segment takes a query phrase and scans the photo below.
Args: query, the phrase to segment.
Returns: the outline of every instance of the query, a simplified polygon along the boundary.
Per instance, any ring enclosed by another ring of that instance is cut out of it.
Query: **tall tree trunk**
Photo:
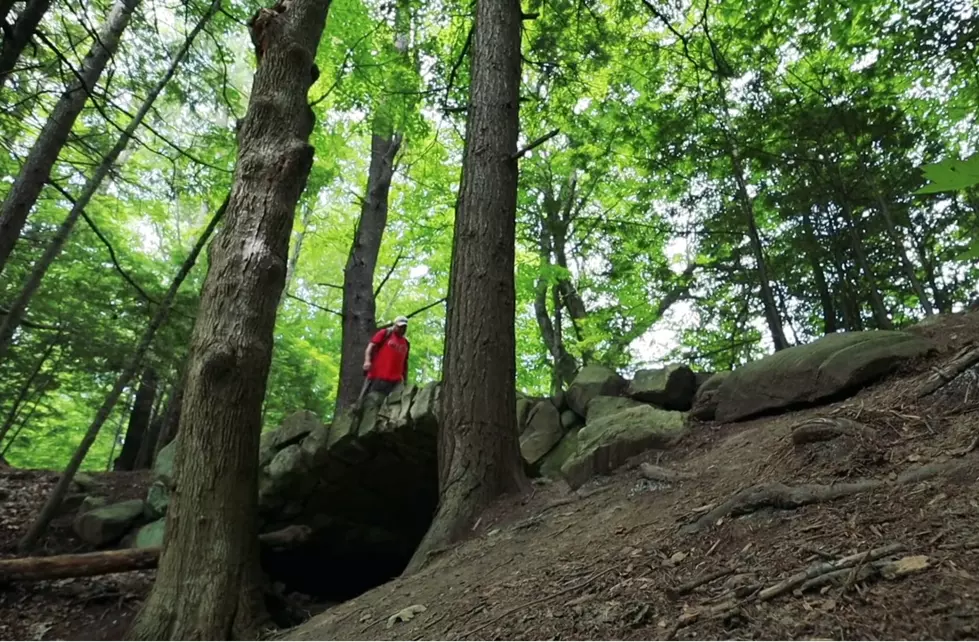
[[[393,96],[386,96],[381,100],[373,116],[371,152],[367,183],[359,220],[344,271],[342,317],[341,367],[334,416],[357,401],[363,383],[364,373],[362,368],[364,351],[377,326],[374,281],[377,260],[388,220],[389,195],[395,169],[394,161],[402,143],[402,135],[398,130]],[[405,0],[396,0],[394,46],[404,63],[408,54],[409,15]]]
[[[313,161],[313,149],[309,142],[315,119],[306,94],[318,75],[314,60],[329,8],[329,0],[295,0],[258,11],[249,23],[258,63],[248,108],[239,135],[239,154],[229,207],[228,222],[212,246],[191,344],[180,430],[176,446],[176,476],[180,489],[168,509],[167,526],[156,582],[134,624],[131,638],[147,640],[221,639],[255,639],[262,614],[258,546],[258,457],[262,407],[272,355],[276,313],[285,281],[290,237],[296,205],[305,187]]]
[[[802,215],[803,231],[805,240],[806,254],[809,261],[820,302],[823,316],[824,334],[828,334],[836,332],[838,328],[835,308],[832,297],[818,253],[820,246],[816,236],[809,211],[803,207]]]
[[[295,240],[288,264],[285,284],[284,289],[287,293],[291,290],[306,234],[314,208],[307,203],[309,202],[301,203],[302,215],[300,226],[295,235]]]
[[[49,177],[56,160],[88,98],[89,93],[95,86],[108,61],[117,49],[122,34],[140,0],[116,0],[106,22],[102,27],[83,62],[78,81],[72,84],[60,98],[31,149],[25,162],[0,208],[0,274],[4,268],[26,222],[28,215]]]
[[[25,8],[11,28],[9,35],[4,36],[0,49],[0,94],[7,79],[16,66],[21,54],[32,38],[40,22],[50,6],[51,0],[27,0]]]
[[[879,329],[892,329],[893,326],[881,295],[877,279],[864,251],[862,236],[852,209],[847,197],[843,195],[840,200],[840,205],[844,214],[847,230],[851,243],[851,249],[858,265],[866,280],[868,289],[867,294],[869,298],[875,321]]]
[[[374,274],[388,216],[388,198],[394,171],[394,160],[401,143],[400,135],[385,136],[377,133],[372,134],[371,156],[366,193],[362,203],[361,213],[344,272],[342,313],[342,341],[340,377],[334,416],[357,400],[364,376],[362,367],[364,351],[376,327],[376,311],[374,287]]]
[[[71,211],[62,223],[41,258],[37,261],[24,285],[0,325],[0,361],[4,358],[16,329],[49,268],[60,253],[79,218],[101,186],[103,181],[125,149],[157,98],[174,75],[178,67],[189,51],[196,37],[219,8],[221,0],[213,0],[209,10],[195,26],[173,58],[169,67],[148,94],[128,125],[120,135],[113,147],[103,159],[93,174],[86,182],[79,196],[72,205]]]
[[[1,443],[16,421],[17,417],[22,406],[27,400],[31,388],[42,368],[44,364],[50,356],[57,344],[60,337],[60,334],[49,341],[43,353],[31,373],[25,380],[18,392],[17,397],[12,401],[11,406],[3,423],[0,427],[0,443]]]
[[[130,415],[123,446],[113,465],[114,470],[134,470],[137,457],[146,436],[157,391],[157,375],[155,369],[147,367],[143,372]]]
[[[144,356],[149,349],[159,328],[164,324],[181,285],[188,275],[196,262],[197,258],[229,205],[227,199],[212,218],[176,275],[153,317],[144,332],[137,347],[98,411],[82,440],[35,521],[20,543],[20,551],[25,552],[34,546],[58,511],[71,482],[80,467],[103,425],[110,415],[123,391],[128,386],[140,365]]]
[[[445,372],[438,443],[440,500],[436,516],[406,570],[412,573],[423,565],[432,550],[457,540],[469,532],[478,515],[499,495],[526,490],[528,484],[519,455],[515,412],[515,285],[514,280],[516,203],[518,170],[516,147],[519,125],[519,96],[521,53],[521,4],[512,0],[477,0],[472,51],[470,94],[459,202],[455,219],[446,330]]]

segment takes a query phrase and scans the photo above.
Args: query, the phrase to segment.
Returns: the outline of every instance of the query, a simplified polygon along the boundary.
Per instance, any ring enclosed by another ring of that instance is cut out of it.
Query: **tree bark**
[[[189,51],[195,39],[220,6],[220,0],[213,0],[209,10],[195,26],[173,58],[168,69],[148,94],[128,125],[120,135],[113,147],[103,159],[93,174],[85,183],[79,196],[74,202],[70,211],[41,257],[34,266],[26,282],[11,305],[8,313],[0,324],[0,362],[6,354],[15,331],[48,270],[63,248],[75,225],[111,170],[160,94],[176,72],[178,67]],[[46,172],[43,181],[47,180]]]
[[[113,469],[117,471],[135,470],[137,456],[147,435],[153,405],[157,391],[157,373],[152,367],[147,367],[143,372],[140,383],[130,415],[123,446],[119,455],[115,460]]]
[[[313,149],[309,142],[315,119],[306,94],[318,75],[314,60],[329,8],[329,0],[293,0],[257,12],[249,23],[258,63],[247,111],[240,130],[238,159],[228,210],[228,222],[211,247],[210,260],[192,338],[174,472],[180,489],[169,505],[163,551],[154,588],[134,622],[131,639],[158,640],[211,639],[254,639],[263,620],[258,542],[258,456],[262,408],[272,354],[276,313],[285,282],[289,243],[296,205],[306,184],[313,161]]]
[[[187,373],[186,365],[167,403],[163,416],[159,435],[153,451],[152,462],[155,462],[159,451],[170,443],[175,438],[179,431],[180,418]]]
[[[374,274],[388,216],[388,198],[394,171],[394,160],[401,143],[401,135],[384,136],[376,132],[372,135],[371,156],[366,193],[362,203],[361,213],[344,271],[342,317],[342,341],[340,378],[334,416],[357,400],[364,376],[362,365],[365,348],[376,328],[376,311],[374,287]]]
[[[0,274],[4,268],[26,222],[28,215],[49,177],[56,160],[88,98],[89,93],[95,86],[108,61],[117,49],[123,32],[140,0],[116,0],[108,17],[83,62],[77,81],[72,84],[60,98],[30,151],[25,162],[0,208]]]
[[[146,433],[141,441],[133,466],[133,470],[143,470],[151,468],[156,450],[156,445],[159,438],[164,416],[166,397],[163,393],[162,387],[158,383],[159,389]],[[172,386],[170,393],[172,396]]]
[[[0,0],[0,24],[2,24],[7,18],[16,0]]]
[[[512,0],[477,0],[472,55],[470,94],[459,201],[455,221],[446,330],[446,348],[439,444],[440,501],[436,517],[405,571],[411,574],[422,566],[432,550],[456,541],[469,532],[478,515],[499,495],[526,490],[529,486],[519,455],[515,412],[515,288],[514,277],[516,204],[518,171],[516,153],[521,55],[521,4]]]
[[[181,285],[195,264],[196,260],[226,210],[228,201],[224,203],[212,218],[176,275],[158,309],[145,330],[137,347],[101,406],[66,468],[48,498],[40,513],[20,543],[20,551],[25,552],[34,546],[58,511],[71,482],[80,467],[103,425],[110,415],[118,400],[140,366],[143,358],[153,341],[156,333],[168,317],[170,309]]]
[[[0,93],[2,93],[5,82],[16,66],[23,51],[29,43],[50,5],[51,0],[27,0],[26,4],[24,9],[10,29],[10,33],[4,37],[0,48]],[[1,23],[6,17],[0,17]]]

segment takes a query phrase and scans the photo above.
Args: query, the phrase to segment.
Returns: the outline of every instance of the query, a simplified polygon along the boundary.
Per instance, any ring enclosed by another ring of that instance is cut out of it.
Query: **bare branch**
[[[374,292],[374,297],[376,299],[385,285],[392,275],[404,255],[403,251],[398,253],[398,255]]]
[[[520,150],[511,156],[511,160],[516,160],[521,158],[532,150],[546,142],[560,133],[560,129],[556,128],[544,135],[536,139]]]
[[[286,297],[296,300],[319,310],[336,315],[342,317],[342,313],[325,307],[312,302],[297,296],[291,293],[286,293]]]

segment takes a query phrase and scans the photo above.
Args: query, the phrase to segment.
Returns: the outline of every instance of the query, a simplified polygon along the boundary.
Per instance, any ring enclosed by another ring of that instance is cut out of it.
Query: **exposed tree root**
[[[962,350],[941,368],[935,368],[933,372],[920,386],[917,394],[918,398],[924,397],[933,393],[956,378],[960,374],[972,366],[979,363],[979,348],[970,346]]]
[[[799,445],[831,440],[844,435],[863,437],[869,437],[874,434],[874,430],[859,422],[845,418],[818,417],[820,418],[809,419],[793,426],[791,437],[793,443]]]
[[[950,473],[966,465],[960,461],[934,463],[918,467],[904,473],[892,481],[874,479],[855,482],[829,485],[809,484],[790,486],[780,483],[768,483],[755,485],[736,493],[728,499],[693,522],[680,528],[683,534],[697,533],[708,528],[723,517],[743,515],[768,507],[782,509],[792,509],[815,503],[825,502],[889,486],[893,486],[922,481],[943,474]]]
[[[841,558],[834,561],[815,564],[770,587],[762,590],[758,595],[758,600],[763,601],[769,600],[802,585],[809,580],[845,569],[849,569],[859,563],[871,562],[904,550],[904,546],[900,544],[891,544],[885,546]]]
[[[696,475],[688,472],[675,470],[643,462],[640,466],[641,475],[645,478],[654,481],[659,481],[673,483],[684,480],[696,479]]]

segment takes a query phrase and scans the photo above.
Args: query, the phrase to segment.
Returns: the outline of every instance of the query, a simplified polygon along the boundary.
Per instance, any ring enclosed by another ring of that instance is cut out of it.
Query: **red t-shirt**
[[[366,376],[370,379],[393,382],[399,382],[403,380],[408,350],[408,342],[404,336],[400,336],[393,331],[389,333],[387,329],[381,329],[373,337],[370,342],[378,347],[374,351],[371,368]]]

